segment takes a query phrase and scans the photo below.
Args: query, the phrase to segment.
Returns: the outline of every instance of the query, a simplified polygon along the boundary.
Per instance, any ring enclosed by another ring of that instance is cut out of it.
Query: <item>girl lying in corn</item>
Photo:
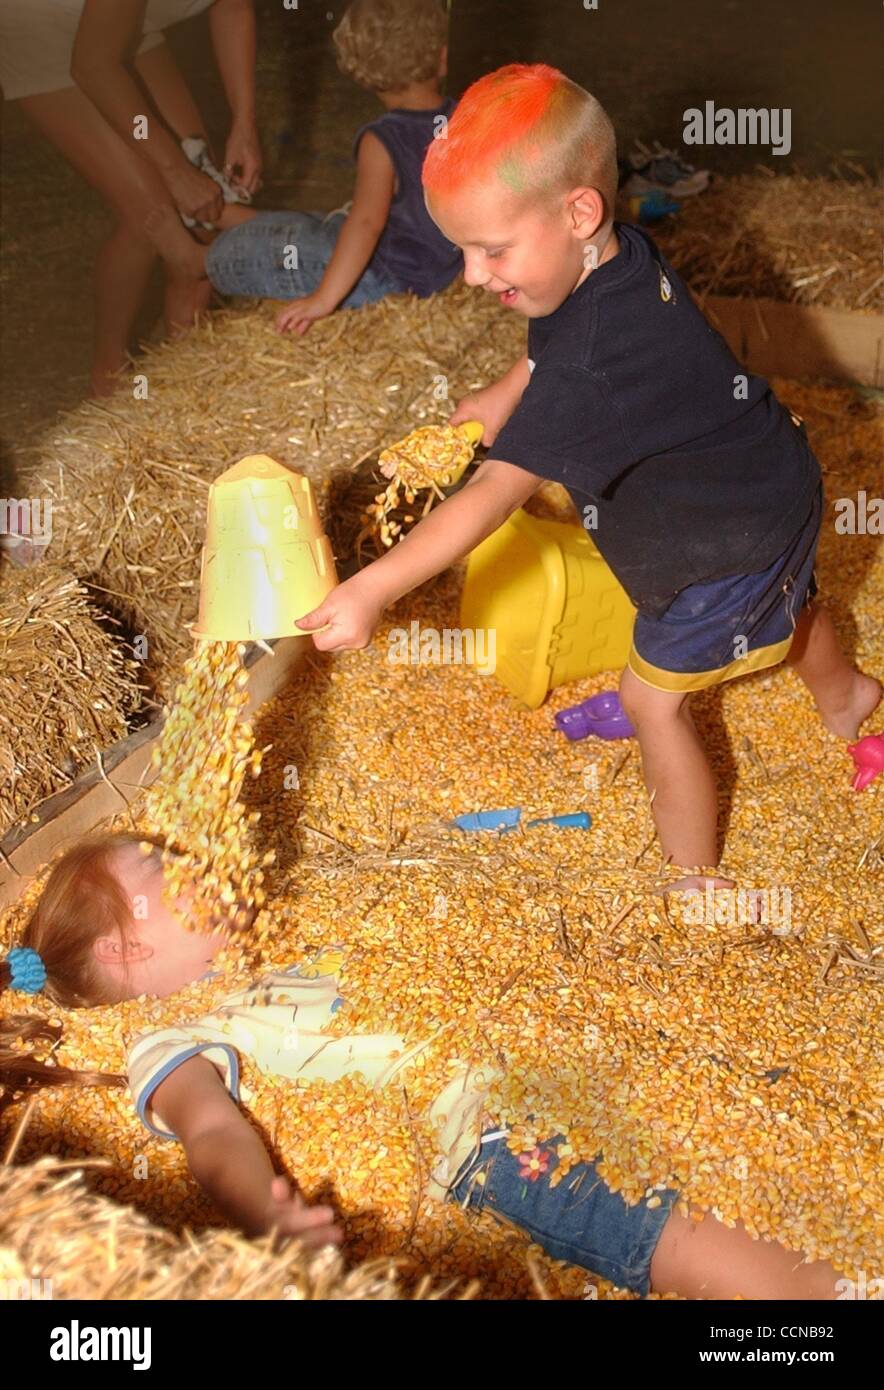
[[[346,1032],[346,1007],[335,982],[344,952],[332,947],[310,962],[268,974],[252,987],[228,996],[209,1015],[137,1037],[128,1054],[128,1078],[137,1112],[152,1134],[182,1142],[193,1175],[232,1224],[253,1235],[275,1229],[312,1245],[341,1242],[342,1233],[329,1206],[309,1206],[274,1172],[269,1155],[239,1106],[240,1059],[248,1053],[265,1074],[333,1083],[354,1074],[377,1087],[402,1085],[425,1044],[409,1044],[402,1036]],[[837,1274],[828,1262],[812,1262],[775,1242],[753,1239],[741,1225],[731,1229],[708,1215],[698,1225],[674,1209],[678,1194],[670,1189],[632,1207],[608,1188],[594,1164],[579,1165],[588,1181],[551,1183],[558,1162],[555,1138],[529,1154],[515,1155],[484,1104],[492,1069],[452,1062],[449,1082],[430,1105],[439,1154],[429,1182],[432,1195],[489,1212],[521,1228],[550,1253],[645,1296],[652,1289],[698,1298],[833,1299]],[[163,901],[163,875],[159,849],[144,854],[136,837],[119,836],[83,842],[56,864],[19,945],[0,964],[0,987],[47,996],[61,1006],[86,1007],[149,995],[166,998],[206,975],[228,938],[223,932],[205,936],[186,929],[179,914],[187,910],[182,897],[171,911]],[[0,1057],[0,1083],[12,1094],[44,1084],[97,1083],[113,1079],[42,1064],[18,1049]],[[32,1016],[4,1021],[32,1038],[39,1025]]]

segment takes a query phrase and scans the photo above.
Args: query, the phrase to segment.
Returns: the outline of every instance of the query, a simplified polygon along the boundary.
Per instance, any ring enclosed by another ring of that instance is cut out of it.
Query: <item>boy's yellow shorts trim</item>
[[[656,667],[642,658],[633,644],[630,651],[627,664],[634,675],[646,684],[656,689],[669,692],[686,692],[704,689],[730,679],[778,664],[785,659],[793,639],[792,635],[778,643],[757,648],[746,655],[716,669],[692,673],[688,672],[672,672]]]

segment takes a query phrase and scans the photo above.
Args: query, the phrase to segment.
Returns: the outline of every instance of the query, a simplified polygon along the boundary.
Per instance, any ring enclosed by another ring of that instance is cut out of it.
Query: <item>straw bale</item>
[[[274,331],[275,305],[245,306],[212,315],[182,339],[148,349],[138,362],[135,376],[107,401],[84,403],[49,431],[41,448],[35,487],[53,502],[53,535],[49,554],[90,582],[134,632],[147,638],[148,668],[159,694],[168,698],[191,646],[187,626],[196,617],[199,565],[208,483],[246,453],[266,452],[308,475],[319,493],[334,468],[354,467],[417,424],[443,419],[459,395],[504,365],[510,342],[513,356],[523,350],[499,306],[460,283],[427,301],[399,295],[357,311],[343,311],[314,326],[304,338],[281,337]]]
[[[778,175],[761,167],[758,172],[714,181],[704,194],[684,200],[680,212],[654,228],[655,240],[701,299],[710,294],[767,298],[871,314],[879,312],[884,298],[880,258],[881,203],[879,185],[867,176],[835,179],[796,174]]]
[[[122,645],[92,602],[84,586],[70,573],[53,564],[17,569],[6,564],[0,572],[0,834],[29,815],[42,800],[67,785],[109,745],[127,734],[127,717],[139,701],[137,663],[125,655]]]
[[[471,1298],[470,1286],[437,1286],[425,1279],[407,1287],[395,1260],[373,1259],[347,1269],[340,1254],[331,1248],[312,1252],[292,1243],[275,1250],[271,1237],[251,1241],[225,1229],[175,1235],[149,1222],[144,1216],[89,1189],[85,1180],[95,1169],[45,1158],[27,1166],[0,1165],[0,1296],[50,1297],[55,1300],[198,1300],[389,1301],[409,1299]]]

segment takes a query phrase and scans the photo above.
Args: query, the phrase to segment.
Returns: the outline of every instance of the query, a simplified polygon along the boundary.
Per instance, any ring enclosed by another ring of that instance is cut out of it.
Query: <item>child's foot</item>
[[[712,887],[713,891],[717,889],[731,889],[735,887],[735,881],[718,877],[709,877],[702,875],[688,875],[680,879],[666,884],[659,889],[660,894],[667,895],[672,892],[696,892],[705,893],[708,885]]]
[[[716,876],[688,875],[681,879],[665,885],[659,890],[664,896],[672,892],[688,894],[698,894],[704,898],[710,886],[713,892],[720,890],[734,890],[736,886],[735,881]],[[740,904],[741,912],[745,913],[746,924],[754,924],[760,921],[765,901],[764,890],[740,890],[741,899]]]
[[[845,701],[837,707],[824,708],[820,707],[820,715],[828,731],[852,741],[857,738],[860,727],[876,708],[882,697],[882,688],[880,683],[872,677],[856,672]]]

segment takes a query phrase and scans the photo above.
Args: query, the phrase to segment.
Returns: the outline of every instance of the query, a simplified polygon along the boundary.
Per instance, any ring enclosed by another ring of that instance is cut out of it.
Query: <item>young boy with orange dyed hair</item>
[[[300,620],[305,629],[330,625],[313,639],[324,650],[366,646],[384,607],[474,549],[547,479],[562,483],[593,530],[595,542],[637,608],[632,650],[620,684],[621,699],[636,729],[663,854],[677,869],[711,871],[718,863],[716,783],[690,711],[690,693],[787,659],[807,685],[829,731],[852,738],[882,698],[879,682],[858,672],[842,654],[829,614],[816,603],[813,567],[822,513],[821,474],[800,421],[781,406],[763,378],[745,372],[691,299],[686,287],[644,232],[613,220],[617,172],[614,129],[596,98],[547,65],[511,65],[483,77],[464,94],[443,138],[431,143],[422,171],[427,207],[445,236],[464,250],[465,278],[528,318],[528,351],[499,381],[461,402],[450,420],[482,419],[491,453],[465,487],[431,512],[392,552],[335,590],[320,607]],[[729,881],[695,872],[677,877],[671,888],[730,887]]]

